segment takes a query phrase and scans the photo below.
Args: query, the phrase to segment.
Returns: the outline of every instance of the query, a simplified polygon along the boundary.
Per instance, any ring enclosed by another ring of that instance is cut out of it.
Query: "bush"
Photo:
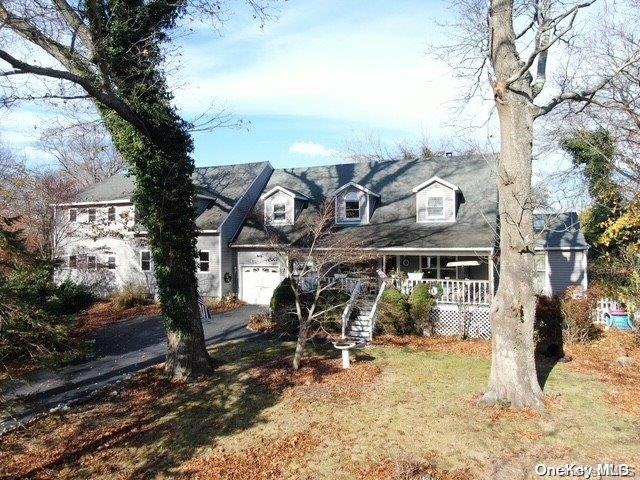
[[[57,315],[64,315],[73,314],[86,309],[92,305],[96,299],[87,286],[81,284],[77,284],[70,281],[63,281],[57,288],[48,298],[47,307],[50,312]]]
[[[81,354],[81,342],[73,337],[71,333],[75,322],[73,318],[66,316],[53,316],[38,307],[10,300],[0,295],[0,319],[1,323],[0,338],[0,367],[7,368],[12,365],[39,364],[56,364],[65,359],[64,354],[69,359]]]
[[[94,302],[95,298],[87,286],[69,281],[56,285],[53,280],[53,265],[49,262],[41,262],[33,265],[24,265],[15,269],[7,279],[6,288],[10,289],[16,297],[53,315],[68,315],[76,313],[87,308]]]
[[[378,306],[378,319],[376,325],[379,329],[385,333],[399,335],[416,333],[416,325],[410,314],[410,309],[407,297],[396,288],[388,288],[383,294]]]
[[[297,336],[299,328],[299,321],[296,313],[295,298],[289,278],[285,278],[274,291],[270,304],[272,319],[278,332]],[[318,318],[310,327],[312,331],[321,327],[325,331],[334,333],[341,332],[341,321],[343,308],[334,308],[326,313],[322,318]],[[321,311],[333,306],[347,303],[350,297],[345,291],[338,289],[327,289],[322,292],[316,306],[316,311]],[[299,294],[302,308],[303,316],[314,301],[315,292]]]
[[[601,329],[597,326],[593,324],[593,312],[603,295],[603,290],[599,286],[595,285],[584,292],[578,289],[568,288],[561,302],[561,307],[563,318],[563,337],[566,342],[586,343],[598,338],[601,333]]]
[[[435,301],[430,292],[428,285],[424,283],[418,283],[413,289],[409,297],[410,311],[411,316],[416,325],[417,329],[422,331],[427,330],[430,334],[434,334],[434,327],[433,322],[430,321],[430,313]]]
[[[279,332],[294,335],[298,333],[298,320],[295,311],[295,296],[291,286],[291,281],[288,276],[275,288],[270,304],[270,310],[272,318],[276,325],[276,330]]]
[[[126,285],[122,290],[112,295],[110,299],[111,306],[117,311],[120,312],[130,308],[149,305],[153,302],[151,296],[147,290],[141,286],[131,285]]]
[[[536,314],[534,326],[534,340],[538,351],[548,356],[554,356],[561,357],[564,355],[563,346],[563,318],[560,298],[556,296],[537,295]]]

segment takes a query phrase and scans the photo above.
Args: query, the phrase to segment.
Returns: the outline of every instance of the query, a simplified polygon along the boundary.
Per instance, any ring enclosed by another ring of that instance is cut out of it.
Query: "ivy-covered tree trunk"
[[[128,162],[135,180],[134,202],[137,220],[146,230],[167,334],[166,374],[175,379],[182,379],[208,373],[212,367],[210,358],[206,350],[202,325],[197,302],[195,200],[195,188],[192,181],[194,163],[191,154],[193,147],[187,124],[179,117],[171,103],[172,98],[160,69],[161,55],[158,44],[164,38],[160,29],[174,21],[179,12],[176,2],[155,2],[157,10],[151,10],[140,1],[133,0],[126,2],[111,2],[107,18],[102,22],[104,39],[103,50],[112,77],[122,98],[133,107],[144,128],[144,134],[130,123],[98,104],[100,112],[117,148]]]

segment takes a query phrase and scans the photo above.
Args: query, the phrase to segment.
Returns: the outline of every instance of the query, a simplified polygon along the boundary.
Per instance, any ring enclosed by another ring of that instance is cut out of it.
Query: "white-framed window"
[[[533,223],[534,230],[538,231],[542,231],[545,227],[545,219],[541,217],[537,216],[534,216]]]
[[[438,256],[421,256],[421,270],[424,274],[424,277],[430,279],[438,279]]]
[[[345,220],[350,221],[355,221],[360,220],[360,200],[358,194],[355,192],[348,192],[344,198],[344,202]]]
[[[208,251],[204,251],[200,250],[198,254],[198,266],[199,272],[209,272],[210,270],[210,252]]]
[[[77,209],[75,208],[70,208],[69,211],[69,222],[76,222],[77,220]]]
[[[76,269],[77,267],[77,256],[75,255],[69,255],[68,260],[68,268],[72,269]]]
[[[272,217],[274,222],[285,222],[286,220],[286,204],[282,203],[274,203],[273,206],[273,217]]]
[[[113,206],[112,206],[108,208],[108,221],[110,222],[114,222],[116,219],[116,208]]]
[[[456,262],[457,257],[453,256],[439,256],[440,265],[439,274],[441,279],[457,279],[457,268],[454,266],[448,266],[448,264],[452,262]]]
[[[88,255],[87,258],[87,269],[91,270],[95,270],[97,267],[97,260],[95,255]]]
[[[96,221],[96,209],[94,208],[89,208],[88,211],[88,221],[93,223],[94,222]]]
[[[141,270],[146,272],[147,271],[151,271],[151,256],[150,251],[140,251],[140,262]]]
[[[114,256],[108,256],[107,263],[107,268],[112,270],[116,268],[116,257]]]
[[[445,216],[444,211],[444,197],[440,196],[430,196],[426,198],[427,203],[426,207],[427,213],[427,219],[444,219]]]
[[[534,255],[534,288],[536,292],[543,293],[545,289],[546,285],[546,252],[539,252]]]

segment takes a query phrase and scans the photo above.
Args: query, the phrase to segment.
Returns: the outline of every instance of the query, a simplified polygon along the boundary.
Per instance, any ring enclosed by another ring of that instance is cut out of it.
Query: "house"
[[[132,199],[134,185],[131,176],[118,174],[81,192],[72,203],[60,204],[53,207],[56,227],[55,248],[60,267],[56,271],[56,281],[70,279],[92,285],[97,293],[104,294],[121,288],[128,284],[140,285],[155,293],[155,281],[152,261],[145,232],[137,220]],[[253,207],[273,171],[268,162],[196,168],[193,178],[196,187],[196,225],[199,230],[197,245],[199,253],[197,274],[200,294],[204,297],[221,297],[237,290],[234,280],[235,253],[229,249],[229,244],[235,237],[247,214]]]
[[[489,330],[488,311],[498,280],[497,262],[498,196],[494,174],[496,157],[476,155],[413,160],[355,163],[275,170],[267,163],[198,168],[194,176],[198,194],[198,274],[200,293],[206,297],[217,297],[236,291],[240,298],[252,304],[268,304],[275,288],[289,271],[274,250],[266,228],[277,231],[283,244],[294,243],[303,231],[301,225],[327,200],[335,202],[335,221],[363,247],[378,255],[370,271],[382,270],[389,273],[399,270],[413,275],[399,286],[408,292],[418,282],[439,284],[442,294],[433,313],[439,322],[458,316],[462,304],[469,306],[468,313],[477,326],[477,335],[486,336]],[[63,265],[57,272],[58,277],[92,282],[105,292],[129,283],[143,284],[153,291],[153,267],[146,244],[145,232],[137,224],[131,200],[132,178],[118,175],[81,193],[75,203],[56,206],[56,215],[61,231],[67,231],[64,244],[59,244]],[[571,285],[586,286],[586,245],[575,213],[536,215],[535,227],[537,232],[535,282],[541,292],[555,295]]]

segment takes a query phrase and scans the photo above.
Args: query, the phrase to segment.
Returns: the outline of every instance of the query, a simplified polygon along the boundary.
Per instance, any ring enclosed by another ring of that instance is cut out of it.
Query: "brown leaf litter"
[[[306,456],[319,444],[319,439],[311,433],[319,428],[316,422],[309,425],[308,430],[278,438],[262,438],[262,446],[244,449],[238,452],[226,452],[222,449],[218,449],[213,455],[192,458],[180,467],[182,478],[196,480],[243,480],[247,479],[260,480],[302,478],[294,473],[296,467],[304,466]]]
[[[459,469],[447,470],[438,468],[433,460],[428,460],[412,455],[407,455],[396,459],[388,458],[373,466],[356,468],[356,475],[358,479],[365,480],[423,480],[427,479],[432,480],[472,480],[473,476],[469,473],[468,469]]]
[[[153,369],[137,375],[128,387],[117,391],[116,395],[105,394],[98,402],[79,407],[69,414],[63,414],[62,421],[55,415],[4,436],[0,441],[0,451],[13,453],[0,459],[0,478],[36,478],[40,479],[59,478],[57,469],[78,461],[82,458],[110,448],[154,428],[153,420],[162,409],[162,405],[169,402],[175,389],[175,383],[163,378],[159,369]]]
[[[640,416],[640,365],[640,346],[634,333],[611,330],[604,332],[602,337],[595,341],[587,344],[572,344],[565,347],[565,351],[574,358],[567,364],[568,368],[575,371],[592,375],[606,383],[609,388],[605,400],[612,405],[623,411]],[[632,357],[635,361],[634,365],[626,367],[617,364],[616,360],[623,356]]]
[[[359,398],[364,394],[369,386],[381,372],[380,367],[369,362],[353,361],[349,369],[341,369],[341,359],[329,359],[317,356],[304,358],[298,371],[293,370],[290,358],[275,360],[258,367],[253,368],[250,373],[260,384],[275,392],[281,393],[286,396],[325,396],[349,398]]]

